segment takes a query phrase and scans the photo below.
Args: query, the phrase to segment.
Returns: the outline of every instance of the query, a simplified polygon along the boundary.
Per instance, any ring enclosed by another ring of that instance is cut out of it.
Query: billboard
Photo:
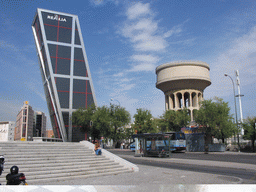
[[[7,143],[8,139],[8,134],[9,124],[0,124],[0,141],[3,142],[1,141],[6,141]]]

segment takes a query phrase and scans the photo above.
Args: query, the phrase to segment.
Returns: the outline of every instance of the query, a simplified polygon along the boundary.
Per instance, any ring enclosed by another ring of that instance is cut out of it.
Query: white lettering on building
[[[57,15],[51,16],[52,15],[48,15],[47,18],[48,19],[59,21],[64,22],[66,22],[66,18],[62,18]]]

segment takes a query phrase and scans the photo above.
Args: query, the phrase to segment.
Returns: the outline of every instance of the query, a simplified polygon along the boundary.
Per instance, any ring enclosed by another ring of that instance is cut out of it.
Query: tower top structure
[[[204,62],[200,61],[177,61],[173,62],[167,63],[161,65],[156,68],[156,72],[157,78],[156,87],[164,92],[165,96],[165,110],[174,110],[176,111],[186,108],[190,111],[191,121],[193,121],[193,110],[199,110],[199,102],[203,100],[203,92],[205,88],[211,84],[210,76],[209,74],[210,68],[208,64]]]
[[[156,68],[157,80],[156,87],[164,92],[172,90],[183,89],[195,89],[203,91],[205,88],[211,84],[211,82],[209,74],[210,69],[209,64],[199,61],[174,61],[176,62],[172,62],[161,65]]]

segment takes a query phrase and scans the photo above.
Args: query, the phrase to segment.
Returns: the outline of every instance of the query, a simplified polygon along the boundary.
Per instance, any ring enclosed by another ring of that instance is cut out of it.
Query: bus
[[[185,151],[186,149],[186,143],[185,134],[182,132],[168,132],[164,134],[170,134],[171,136],[170,140],[170,144],[172,151]]]

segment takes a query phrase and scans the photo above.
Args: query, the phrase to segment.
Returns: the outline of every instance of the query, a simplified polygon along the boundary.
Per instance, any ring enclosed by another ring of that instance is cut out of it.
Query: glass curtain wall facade
[[[85,139],[85,133],[80,132],[79,128],[72,127],[71,116],[72,116],[72,112],[79,108],[86,108],[92,105],[96,105],[96,101],[92,81],[81,32],[78,16],[64,13],[62,13],[38,8],[32,24],[32,28],[35,40],[39,61],[45,93],[49,111],[50,119],[53,129],[55,137],[63,139],[63,141],[80,141]]]

